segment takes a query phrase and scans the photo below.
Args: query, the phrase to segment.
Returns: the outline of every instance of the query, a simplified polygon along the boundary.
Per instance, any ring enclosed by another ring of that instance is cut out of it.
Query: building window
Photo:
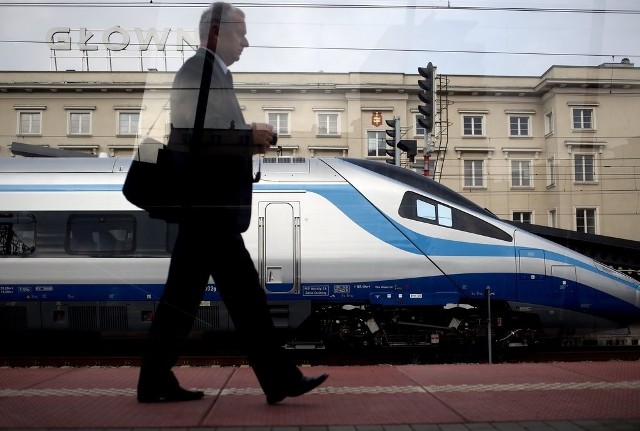
[[[19,112],[19,124],[18,135],[40,135],[42,132],[42,112]]]
[[[414,114],[414,124],[415,136],[424,136],[425,132],[425,128],[421,126],[418,120],[423,118],[425,117],[421,114]]]
[[[463,136],[484,136],[483,123],[483,115],[464,115],[463,118]]]
[[[532,187],[531,174],[531,160],[511,160],[511,187]]]
[[[386,156],[386,152],[387,145],[386,141],[387,137],[385,131],[367,131],[367,142],[368,148],[367,157],[377,157]]]
[[[557,227],[557,211],[554,207],[554,209],[549,210],[548,215],[548,219],[549,227],[553,227],[553,228]]]
[[[339,135],[339,114],[335,113],[318,113],[317,116],[318,126],[318,130],[317,135],[330,136],[335,136]]]
[[[554,120],[553,111],[550,111],[545,114],[545,121],[544,125],[545,129],[545,135],[549,135],[554,133]]]
[[[526,137],[530,136],[530,126],[531,116],[522,116],[510,115],[509,118],[509,133],[511,137]]]
[[[596,232],[596,209],[592,208],[576,208],[576,230],[579,232],[595,234]]]
[[[533,216],[532,212],[528,211],[514,211],[512,215],[512,220],[518,222],[529,224],[533,223]]]
[[[118,123],[118,135],[138,135],[139,131],[140,117],[140,112],[119,112],[118,115],[119,116]]]
[[[575,182],[596,182],[595,167],[595,154],[574,154],[574,172],[575,170],[574,178]]]
[[[555,156],[550,156],[547,160],[547,187],[553,187],[556,185],[557,177],[555,160]]]
[[[271,112],[267,114],[268,118],[268,123],[272,125],[275,132],[279,135],[290,135],[289,118],[289,112]]]
[[[584,130],[595,130],[594,121],[594,110],[591,108],[572,108],[572,121],[573,129]]]
[[[69,135],[89,135],[91,132],[91,112],[69,112]]]
[[[484,187],[483,174],[483,170],[484,160],[464,160],[464,171],[463,175],[464,179],[464,187]]]

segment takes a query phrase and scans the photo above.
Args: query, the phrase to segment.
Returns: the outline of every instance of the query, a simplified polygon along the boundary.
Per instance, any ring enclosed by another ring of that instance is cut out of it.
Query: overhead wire
[[[640,14],[640,9],[594,9],[586,8],[487,6],[458,6],[448,3],[440,5],[436,4],[410,4],[394,2],[353,2],[339,3],[331,2],[309,3],[280,1],[282,2],[235,2],[234,5],[243,8],[295,8],[308,9],[312,8],[329,9],[393,9],[416,10],[443,10],[466,11],[555,13],[608,14],[616,14],[629,15]],[[636,57],[640,55],[635,53],[608,53],[604,54],[590,53],[527,51],[477,50],[399,48],[394,47],[315,46],[309,45],[252,45],[252,49],[287,50],[301,50],[371,52],[427,53],[462,54],[532,56],[597,58],[630,57]],[[0,7],[45,7],[49,8],[66,7],[110,8],[145,8],[150,6],[160,8],[189,8],[196,7],[203,8],[210,4],[206,1],[198,2],[188,2],[152,0],[148,1],[110,1],[97,3],[85,1],[57,1],[53,2],[31,1],[18,1],[1,3]],[[11,44],[50,44],[50,41],[19,39],[0,39],[0,43]],[[144,44],[131,41],[128,45],[135,46],[140,46]],[[105,45],[104,42],[92,41],[92,45]],[[175,46],[169,43],[167,47]]]
[[[251,45],[252,49],[294,50],[347,51],[380,52],[430,53],[457,54],[499,55],[533,56],[566,57],[604,58],[615,57],[639,57],[640,54],[632,53],[599,54],[593,53],[572,53],[550,52],[523,51],[475,50],[435,49],[401,48],[362,47],[334,46],[329,47],[297,45]],[[51,41],[16,39],[12,40],[0,39],[0,43],[32,44],[37,45],[51,44]],[[149,44],[143,43],[129,42],[128,45],[133,46],[145,46]],[[107,43],[98,41],[92,41],[91,45],[107,45]],[[176,45],[167,42],[164,47],[180,47]]]
[[[450,2],[440,4],[428,3],[415,4],[392,2],[346,2],[342,3],[330,2],[319,2],[315,3],[290,1],[281,1],[279,2],[234,2],[235,6],[242,8],[292,8],[315,9],[402,9],[425,10],[484,11],[554,13],[609,14],[640,14],[640,9],[627,9],[552,7],[514,6],[487,6],[455,5]],[[186,2],[176,1],[148,0],[146,1],[108,1],[99,3],[84,1],[58,1],[54,2],[42,1],[23,1],[3,2],[0,7],[67,7],[110,8],[114,7],[135,8],[164,7],[181,8],[208,7],[209,1]]]

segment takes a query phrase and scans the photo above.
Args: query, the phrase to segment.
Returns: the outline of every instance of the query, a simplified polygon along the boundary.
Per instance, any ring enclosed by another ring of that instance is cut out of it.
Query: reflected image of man
[[[250,363],[269,404],[275,404],[287,397],[299,396],[312,390],[326,380],[327,374],[307,378],[286,356],[283,348],[278,344],[273,323],[257,271],[241,236],[250,224],[253,176],[252,155],[265,153],[274,139],[273,128],[267,124],[246,124],[234,91],[229,66],[237,61],[248,44],[244,12],[228,3],[216,2],[204,11],[199,28],[201,47],[176,73],[171,94],[171,123],[175,130],[187,130],[194,127],[203,73],[206,64],[212,70],[205,115],[203,137],[199,142],[191,142],[189,150],[204,155],[194,163],[188,181],[192,183],[186,192],[196,197],[205,195],[202,205],[186,211],[179,224],[178,234],[172,255],[166,284],[150,330],[150,346],[143,355],[137,390],[138,401],[143,403],[197,400],[204,396],[203,391],[193,391],[182,388],[171,370],[180,356],[180,347],[189,333],[211,275],[245,348]],[[176,140],[170,139],[169,149]]]

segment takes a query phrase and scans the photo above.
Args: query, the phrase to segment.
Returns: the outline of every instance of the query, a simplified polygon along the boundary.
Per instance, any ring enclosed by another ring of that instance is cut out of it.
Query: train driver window
[[[129,216],[115,215],[92,215],[74,215],[69,218],[67,225],[67,231],[66,248],[68,253],[73,254],[108,255],[132,253],[134,249],[134,235],[135,219]]]
[[[426,219],[432,221],[436,221],[436,207],[434,204],[420,200],[416,201],[416,215],[420,218]]]
[[[430,223],[436,223],[442,226],[452,227],[452,209],[445,205],[421,198],[415,198],[415,214],[418,219],[421,219]]]
[[[453,225],[452,210],[450,207],[440,204],[438,204],[438,223],[443,226],[452,227]]]
[[[398,212],[400,216],[406,218],[467,232],[494,238],[504,241],[512,241],[511,235],[488,222],[466,212],[449,206],[413,192],[406,192],[403,198]]]
[[[14,213],[0,213],[0,256],[24,256],[32,254],[35,249],[36,227],[36,217],[30,214]]]

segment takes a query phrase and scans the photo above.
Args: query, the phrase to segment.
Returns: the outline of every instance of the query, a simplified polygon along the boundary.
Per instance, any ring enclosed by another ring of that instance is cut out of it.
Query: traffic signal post
[[[384,121],[390,128],[385,131],[386,133],[391,139],[387,139],[385,140],[388,146],[392,148],[386,148],[386,154],[391,157],[391,159],[387,159],[386,162],[393,165],[400,166],[400,149],[399,145],[401,132],[400,131],[400,117],[396,116],[392,119]]]
[[[386,159],[386,162],[400,167],[401,152],[407,152],[407,157],[413,164],[417,151],[417,140],[401,140],[401,136],[400,117],[397,116],[390,120],[386,120],[386,124],[390,128],[386,130],[386,134],[392,139],[385,139],[386,143],[390,147],[385,150],[387,155],[391,157],[390,159]]]
[[[422,104],[417,107],[423,118],[418,118],[418,122],[424,129],[424,175],[429,177],[429,162],[430,154],[434,152],[435,148],[433,144],[433,135],[435,111],[435,86],[436,68],[430,61],[426,67],[419,67],[418,71],[422,78],[418,82],[419,86],[422,91],[417,94]]]
[[[417,155],[417,140],[400,140],[397,145],[400,150],[407,153],[407,157],[411,163],[414,163],[415,156]]]

